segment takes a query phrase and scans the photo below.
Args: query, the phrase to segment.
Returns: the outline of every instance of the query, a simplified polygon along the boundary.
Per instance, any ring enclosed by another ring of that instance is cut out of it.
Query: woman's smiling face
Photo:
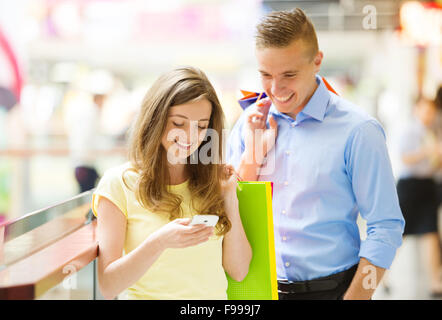
[[[174,162],[188,158],[200,145],[204,138],[209,125],[212,109],[212,105],[207,99],[203,98],[196,101],[170,107],[169,109],[166,127],[162,137],[162,145],[165,149],[167,151],[168,159]]]

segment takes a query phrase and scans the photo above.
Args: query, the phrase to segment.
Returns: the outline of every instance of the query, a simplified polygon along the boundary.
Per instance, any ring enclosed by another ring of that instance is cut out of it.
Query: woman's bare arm
[[[242,281],[246,276],[248,272],[250,263],[252,256],[252,250],[244,231],[239,212],[238,200],[236,194],[236,178],[232,175],[228,182],[227,190],[224,196],[226,213],[232,225],[231,230],[224,236],[223,243],[223,266],[226,272],[236,281]]]
[[[213,228],[202,226],[188,226],[190,219],[177,219],[164,226],[149,236],[136,248],[126,255],[122,256],[126,234],[126,218],[119,208],[106,198],[101,198],[98,204],[97,213],[98,218],[97,235],[99,244],[98,265],[98,277],[100,290],[104,298],[108,299],[112,299],[125,289],[137,282],[158,258],[165,249],[170,247],[181,248],[198,244],[208,240],[208,239],[213,232]]]

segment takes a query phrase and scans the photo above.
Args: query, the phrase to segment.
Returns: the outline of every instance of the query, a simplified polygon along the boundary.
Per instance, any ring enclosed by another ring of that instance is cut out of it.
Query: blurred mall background
[[[87,161],[95,166],[99,176],[108,168],[124,162],[127,131],[145,93],[151,84],[162,72],[179,65],[196,65],[205,71],[218,91],[227,119],[226,127],[230,128],[241,113],[237,100],[241,90],[261,90],[254,55],[254,28],[261,16],[270,11],[300,7],[310,16],[317,29],[320,49],[325,53],[321,74],[326,77],[339,94],[358,105],[380,120],[386,131],[391,158],[395,172],[398,166],[395,137],[412,112],[415,99],[421,95],[434,100],[438,88],[442,83],[442,1],[352,0],[299,1],[243,0],[173,0],[153,1],[131,0],[0,0],[0,223],[52,205],[80,193],[74,170],[79,153],[94,154]],[[399,251],[388,277],[388,284],[378,289],[374,299],[429,299],[428,282],[419,254],[419,240],[410,236]],[[364,237],[364,226],[361,220],[361,236]],[[101,105],[99,112],[93,107]]]

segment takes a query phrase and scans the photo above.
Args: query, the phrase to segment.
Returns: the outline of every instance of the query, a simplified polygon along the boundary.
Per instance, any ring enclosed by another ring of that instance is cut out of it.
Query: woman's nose
[[[188,143],[193,143],[199,140],[199,132],[198,121],[192,121],[190,127],[189,125],[188,139]]]

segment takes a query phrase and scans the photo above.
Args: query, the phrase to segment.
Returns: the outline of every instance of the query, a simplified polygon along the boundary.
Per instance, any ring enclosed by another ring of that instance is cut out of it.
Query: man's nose
[[[282,85],[281,81],[275,79],[275,80],[272,81],[271,89],[271,93],[274,95],[278,95],[284,88],[283,83]]]

